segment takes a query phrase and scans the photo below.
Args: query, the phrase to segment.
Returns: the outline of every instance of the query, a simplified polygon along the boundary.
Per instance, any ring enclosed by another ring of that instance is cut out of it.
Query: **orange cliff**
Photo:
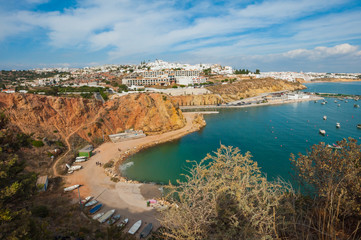
[[[181,111],[176,105],[161,94],[134,94],[123,96],[114,100],[110,100],[104,104],[98,101],[80,98],[68,98],[62,97],[42,96],[30,94],[10,94],[0,93],[0,108],[8,117],[11,123],[17,126],[25,133],[29,134],[34,133],[36,137],[47,137],[51,139],[65,139],[72,135],[76,135],[85,140],[93,143],[107,135],[117,133],[132,128],[138,130],[142,130],[147,134],[157,134],[181,128],[185,125],[186,121]]]

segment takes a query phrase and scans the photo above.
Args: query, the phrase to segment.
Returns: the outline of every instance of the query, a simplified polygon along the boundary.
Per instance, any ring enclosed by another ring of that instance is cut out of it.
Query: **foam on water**
[[[123,173],[124,173],[126,169],[134,165],[134,162],[127,162],[127,163],[120,165],[119,170]]]

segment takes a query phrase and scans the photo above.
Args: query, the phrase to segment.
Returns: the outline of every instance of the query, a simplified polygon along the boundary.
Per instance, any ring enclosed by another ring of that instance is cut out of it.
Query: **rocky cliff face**
[[[214,93],[219,94],[227,102],[238,100],[245,98],[256,96],[262,93],[269,92],[274,92],[284,90],[288,90],[292,91],[296,90],[305,89],[306,87],[301,84],[297,82],[295,83],[281,80],[277,80],[270,78],[266,78],[268,79],[264,79],[244,80],[239,82],[231,83],[233,84],[217,85],[208,87],[208,89]]]
[[[28,94],[6,94],[0,93],[0,107],[8,116],[11,122],[18,127],[25,133],[35,133],[35,136],[43,137],[47,137],[51,139],[65,139],[74,133],[76,135],[87,141],[93,142],[100,139],[105,136],[123,131],[130,128],[141,130],[148,134],[152,134],[164,132],[180,128],[185,125],[185,119],[178,107],[169,100],[159,94],[135,94],[124,96],[120,98],[106,102],[104,105],[98,101],[79,98],[70,98],[43,96]]]
[[[172,101],[180,106],[191,106],[196,105],[194,106],[203,105],[214,105],[218,104],[223,103],[223,99],[218,95],[216,94],[205,94],[203,95],[196,95],[176,96],[171,96],[170,98]]]

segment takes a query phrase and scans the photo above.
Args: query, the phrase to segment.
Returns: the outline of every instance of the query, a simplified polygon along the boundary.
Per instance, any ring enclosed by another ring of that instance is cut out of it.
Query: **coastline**
[[[307,84],[310,83],[329,83],[327,82],[335,83],[350,82],[361,82],[361,79],[354,80],[348,79],[338,79],[334,80],[329,80],[321,81],[323,80],[317,81],[308,81],[302,82]]]

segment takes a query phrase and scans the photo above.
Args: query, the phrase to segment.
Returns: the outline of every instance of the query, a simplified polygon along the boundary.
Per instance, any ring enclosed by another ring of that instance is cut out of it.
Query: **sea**
[[[177,179],[184,181],[184,176],[194,164],[204,158],[207,154],[217,150],[222,145],[237,147],[243,153],[250,152],[253,160],[258,162],[262,172],[271,180],[281,178],[292,183],[292,171],[290,161],[291,154],[306,154],[310,149],[312,145],[320,143],[331,144],[348,137],[356,138],[361,144],[361,130],[355,126],[361,123],[361,108],[355,108],[354,104],[361,104],[361,100],[357,101],[353,100],[343,101],[333,98],[326,98],[328,104],[322,105],[320,100],[316,103],[312,101],[278,105],[264,106],[234,109],[225,109],[219,110],[219,114],[204,115],[207,125],[199,131],[190,134],[176,140],[143,150],[127,159],[120,167],[123,175],[130,179],[142,182],[152,182],[160,184],[176,183]],[[347,94],[361,94],[361,82],[347,82],[343,83],[313,83],[307,84],[306,92],[336,93]],[[325,136],[319,135],[319,128],[327,131]],[[341,124],[341,128],[336,128],[337,122]],[[327,116],[327,120],[323,120],[323,116]]]

